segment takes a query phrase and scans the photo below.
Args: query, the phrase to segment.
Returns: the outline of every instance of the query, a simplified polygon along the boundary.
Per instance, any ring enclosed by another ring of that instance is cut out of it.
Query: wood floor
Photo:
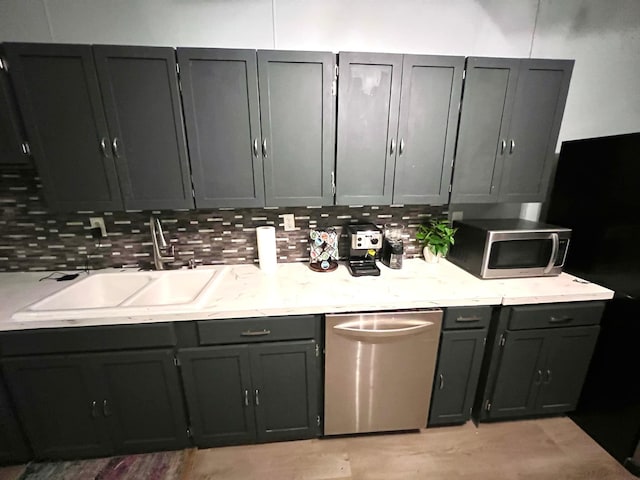
[[[198,450],[190,450],[188,468],[184,479],[194,480],[299,479],[303,480],[438,479],[511,480],[516,479],[555,480],[592,479],[596,480],[637,479],[631,475],[568,418],[552,418],[548,419],[482,424],[477,428],[470,422],[463,426],[434,428],[413,433],[318,439],[302,441]],[[22,470],[14,467],[14,471],[0,469],[0,480],[16,480]]]

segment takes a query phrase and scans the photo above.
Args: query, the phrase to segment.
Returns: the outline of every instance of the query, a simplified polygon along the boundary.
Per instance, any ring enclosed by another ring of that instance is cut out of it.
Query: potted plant
[[[441,257],[446,257],[449,250],[450,246],[454,244],[454,238],[457,228],[453,228],[447,219],[431,219],[428,224],[420,224],[416,233],[416,238],[423,247],[423,252],[425,260],[430,263],[437,263]]]

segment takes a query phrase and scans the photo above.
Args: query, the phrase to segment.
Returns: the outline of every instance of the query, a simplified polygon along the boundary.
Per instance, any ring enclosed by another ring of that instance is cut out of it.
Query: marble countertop
[[[143,323],[162,321],[233,318],[320,313],[391,310],[457,306],[528,304],[612,299],[613,291],[564,273],[556,277],[497,280],[481,280],[444,260],[437,264],[429,264],[420,259],[405,260],[402,270],[392,270],[380,264],[381,273],[380,277],[352,277],[342,263],[336,271],[319,273],[310,270],[306,263],[279,264],[275,273],[265,273],[253,264],[220,266],[219,280],[197,308],[168,307],[160,310],[154,307],[153,312],[142,309],[134,315],[120,315],[113,313],[101,316],[99,312],[92,318],[71,318],[56,320],[13,320],[12,315],[25,307],[85,277],[83,272],[76,280],[64,282],[47,280],[39,281],[48,272],[0,273],[0,331],[73,326]]]

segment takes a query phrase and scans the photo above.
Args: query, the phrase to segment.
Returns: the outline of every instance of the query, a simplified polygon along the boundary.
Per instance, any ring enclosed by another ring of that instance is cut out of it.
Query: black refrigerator
[[[607,304],[601,325],[601,332],[577,409],[570,417],[614,457],[636,475],[640,474],[640,212],[640,133],[627,134],[563,142],[547,212],[546,222],[571,228],[572,234],[565,266],[566,271],[614,290],[616,296]]]

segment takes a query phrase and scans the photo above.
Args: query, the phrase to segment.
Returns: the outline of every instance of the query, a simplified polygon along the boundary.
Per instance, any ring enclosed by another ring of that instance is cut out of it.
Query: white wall
[[[0,0],[0,41],[19,41],[259,48],[372,51],[522,57],[575,58],[576,64],[569,94],[560,140],[640,131],[640,90],[637,86],[640,68],[640,0],[411,0]]]

